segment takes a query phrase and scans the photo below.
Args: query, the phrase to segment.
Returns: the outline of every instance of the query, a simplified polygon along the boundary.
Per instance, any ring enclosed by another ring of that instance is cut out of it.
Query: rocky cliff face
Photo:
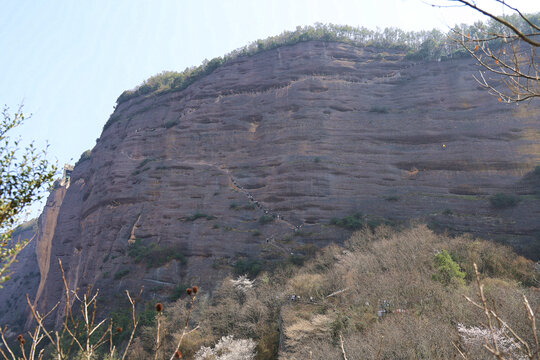
[[[470,59],[423,63],[408,62],[400,51],[353,47],[342,43],[308,42],[280,48],[233,60],[184,90],[133,99],[119,105],[88,159],[74,168],[70,187],[61,195],[50,195],[61,202],[53,221],[44,220],[38,245],[41,279],[36,302],[43,310],[55,304],[62,292],[56,258],[62,259],[70,286],[77,288],[97,287],[105,297],[144,285],[147,296],[165,296],[178,284],[200,283],[207,288],[237,260],[255,257],[276,261],[330,242],[344,240],[349,232],[329,224],[330,219],[361,212],[371,219],[382,218],[398,222],[416,218],[453,231],[464,231],[529,248],[540,232],[540,205],[530,186],[521,186],[521,179],[540,162],[540,110],[534,103],[517,106],[501,104],[477,86],[471,75],[477,70]],[[522,196],[518,206],[499,210],[490,205],[488,195],[503,192]]]
[[[18,255],[14,264],[10,267],[11,279],[2,285],[4,287],[0,289],[0,326],[10,325],[5,336],[16,335],[23,329],[25,318],[27,314],[27,306],[26,293],[33,300],[39,283],[40,273],[37,265],[36,244],[34,236],[36,228],[34,225],[37,221],[33,220],[31,224],[25,224],[24,228],[14,231],[13,238],[16,242],[32,239]]]
[[[30,315],[26,295],[32,303],[43,291],[50,266],[58,266],[57,260],[50,258],[52,253],[53,237],[55,233],[57,217],[69,184],[66,180],[56,182],[48,198],[42,213],[39,218],[25,223],[15,230],[13,234],[13,241],[29,241],[25,248],[18,254],[16,262],[10,268],[12,279],[4,284],[4,288],[0,289],[0,326],[9,325],[9,335],[20,333],[25,327],[34,323]]]

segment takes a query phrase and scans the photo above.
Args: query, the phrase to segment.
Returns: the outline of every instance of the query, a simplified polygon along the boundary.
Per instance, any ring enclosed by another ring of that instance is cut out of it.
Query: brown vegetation
[[[310,350],[314,359],[341,358],[340,339],[341,336],[348,359],[411,359],[415,358],[446,359],[460,356],[454,345],[459,343],[464,354],[469,350],[462,344],[456,324],[477,325],[485,321],[483,312],[467,303],[463,296],[475,297],[473,262],[479,262],[487,298],[518,333],[534,344],[527,315],[523,308],[523,295],[527,296],[534,310],[540,299],[538,292],[522,285],[537,285],[538,274],[534,272],[532,262],[515,255],[509,248],[464,236],[453,238],[435,234],[423,226],[417,226],[398,234],[387,228],[379,228],[374,232],[363,230],[354,234],[345,249],[335,246],[326,249],[289,280],[289,286],[305,300],[285,304],[282,309],[287,346],[283,358],[308,358]],[[467,285],[452,284],[448,286],[432,279],[435,269],[434,256],[445,248],[466,273]],[[480,347],[477,351],[483,351],[482,358],[489,357],[489,353]],[[334,296],[327,295],[343,290]]]
[[[527,296],[533,310],[540,301],[540,296],[533,286],[538,286],[538,275],[531,261],[516,255],[510,248],[466,236],[456,237],[437,235],[424,226],[420,224],[400,233],[386,227],[380,227],[373,231],[367,228],[355,233],[344,247],[333,245],[326,248],[301,268],[290,265],[282,266],[272,274],[262,273],[255,281],[253,287],[242,287],[246,280],[233,281],[228,277],[210,297],[206,295],[194,310],[193,319],[200,327],[187,337],[181,350],[186,358],[192,358],[199,348],[217,343],[221,336],[232,335],[241,339],[253,339],[258,343],[256,359],[282,358],[340,359],[410,359],[417,358],[444,359],[461,357],[460,352],[471,358],[485,358],[491,355],[484,347],[473,347],[460,336],[458,325],[465,327],[480,326],[485,320],[483,311],[468,303],[464,296],[476,298],[474,263],[478,264],[484,293],[490,304],[494,304],[499,315],[526,341],[534,343],[527,314],[523,307],[523,295]],[[465,274],[465,282],[456,281],[445,283],[436,280],[437,267],[434,258],[442,250],[446,250],[453,260]],[[181,299],[165,311],[162,326],[171,338],[178,337],[181,330],[177,320],[185,316],[187,301]],[[152,355],[152,341],[155,328],[148,327],[137,340],[132,356],[142,359]]]
[[[540,302],[538,275],[533,262],[517,255],[509,248],[494,243],[465,236],[453,237],[435,234],[424,225],[417,225],[400,232],[384,226],[373,230],[367,227],[353,234],[344,247],[332,245],[322,250],[301,268],[286,262],[271,273],[263,272],[255,280],[226,278],[215,290],[211,296],[206,292],[195,301],[201,290],[195,286],[187,289],[187,295],[173,303],[153,304],[156,319],[151,326],[139,326],[140,316],[135,314],[135,300],[129,296],[133,312],[131,336],[119,343],[113,339],[124,330],[111,320],[97,318],[95,311],[95,296],[80,296],[73,292],[65,291],[67,300],[76,296],[83,312],[78,317],[66,307],[67,316],[60,337],[45,332],[44,316],[34,312],[38,325],[30,342],[13,339],[23,349],[37,355],[40,348],[34,345],[37,340],[48,338],[53,345],[46,348],[59,359],[66,358],[65,340],[69,338],[77,356],[89,359],[97,355],[112,359],[109,353],[125,353],[124,357],[131,359],[172,359],[179,354],[185,359],[206,359],[217,351],[218,345],[229,344],[251,355],[255,341],[255,359],[295,358],[326,359],[428,359],[510,357],[538,358],[537,331],[534,321]],[[98,334],[96,342],[85,343],[89,332]]]

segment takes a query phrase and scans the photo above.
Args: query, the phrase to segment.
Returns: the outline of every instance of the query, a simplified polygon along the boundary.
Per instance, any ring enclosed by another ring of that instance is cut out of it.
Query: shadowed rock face
[[[0,326],[8,325],[7,337],[15,336],[22,331],[27,313],[27,306],[26,293],[33,300],[40,280],[40,271],[37,265],[36,246],[36,241],[30,241],[22,251],[18,254],[16,262],[10,266],[10,275],[11,279],[3,284],[0,290]],[[33,239],[35,230],[31,225],[26,230],[20,231],[15,231],[13,238],[16,241],[21,241]]]
[[[340,43],[306,42],[236,59],[184,90],[133,99],[119,105],[88,160],[75,167],[71,183],[60,206],[50,250],[50,267],[42,274],[37,303],[44,309],[54,305],[62,292],[56,258],[62,259],[70,286],[77,288],[97,287],[105,297],[144,285],[147,296],[163,296],[178,283],[198,283],[209,289],[239,257],[286,258],[289,254],[309,251],[310,244],[321,245],[346,239],[348,232],[327,224],[332,217],[343,217],[356,212],[397,221],[419,218],[452,231],[463,231],[508,242],[525,249],[540,232],[540,202],[519,181],[540,162],[540,111],[536,103],[507,106],[477,87],[472,75],[477,70],[471,60],[421,63],[406,61],[400,51],[353,47]],[[186,263],[179,258],[151,265],[144,256],[137,265],[126,249],[137,239],[145,246],[158,243],[160,253],[185,255]],[[487,196],[500,192],[516,193],[520,190],[522,199],[516,207],[501,210],[491,207]]]

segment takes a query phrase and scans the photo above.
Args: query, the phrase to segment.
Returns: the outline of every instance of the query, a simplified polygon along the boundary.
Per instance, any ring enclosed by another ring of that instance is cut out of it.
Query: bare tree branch
[[[539,58],[536,53],[536,49],[540,46],[540,26],[537,15],[529,15],[525,14],[517,8],[508,4],[505,0],[492,0],[515,14],[508,16],[498,16],[479,6],[474,0],[441,0],[443,4],[450,3],[469,8],[491,18],[492,24],[476,24],[467,28],[459,27],[452,28],[449,38],[463,48],[485,70],[480,70],[479,76],[475,76],[475,80],[490,93],[498,97],[499,102],[516,103],[540,97],[540,83]],[[497,76],[492,78],[487,77],[485,73],[491,73]],[[430,4],[436,7],[444,7],[444,5]]]

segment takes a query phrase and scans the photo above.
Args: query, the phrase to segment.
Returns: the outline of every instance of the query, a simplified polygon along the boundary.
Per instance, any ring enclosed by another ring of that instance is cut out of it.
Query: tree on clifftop
[[[540,98],[540,58],[536,51],[540,48],[540,13],[532,14],[524,14],[517,8],[510,5],[504,0],[492,0],[496,3],[500,4],[505,11],[509,11],[511,15],[497,16],[481,7],[473,0],[443,0],[451,6],[461,6],[470,8],[488,17],[489,21],[485,23],[479,22],[472,26],[458,26],[452,29],[453,40],[462,46],[470,55],[474,57],[479,65],[483,68],[476,79],[481,86],[497,97],[500,102],[518,102],[535,98]]]
[[[45,158],[45,152],[37,150],[32,143],[21,152],[19,148],[20,140],[14,140],[10,139],[8,132],[22,123],[25,118],[21,106],[12,117],[9,113],[9,108],[4,107],[0,121],[0,285],[9,279],[8,268],[14,262],[17,255],[27,243],[27,241],[15,242],[11,240],[11,236],[20,214],[30,204],[42,198],[42,189],[50,184],[56,172],[56,166],[50,164]]]

